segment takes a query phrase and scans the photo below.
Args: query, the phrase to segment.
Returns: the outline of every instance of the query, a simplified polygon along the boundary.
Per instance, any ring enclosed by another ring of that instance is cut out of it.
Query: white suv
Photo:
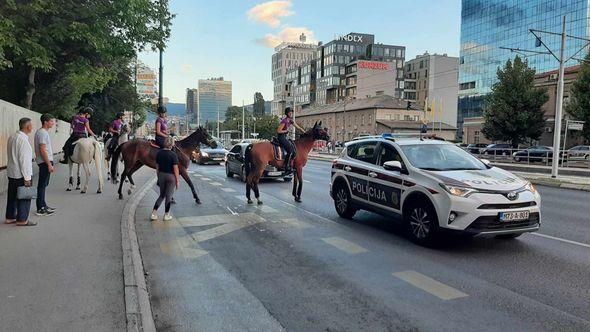
[[[465,232],[476,235],[487,234],[510,238],[518,237],[521,233],[538,231],[540,224],[540,195],[531,183],[502,169],[490,166],[488,161],[480,160],[451,143],[437,140],[403,139],[385,135],[377,138],[373,137],[347,143],[339,158],[332,164],[330,191],[337,213],[344,218],[352,218],[358,209],[363,209],[386,215],[401,216],[412,240],[420,244],[429,244],[441,235],[443,229]]]

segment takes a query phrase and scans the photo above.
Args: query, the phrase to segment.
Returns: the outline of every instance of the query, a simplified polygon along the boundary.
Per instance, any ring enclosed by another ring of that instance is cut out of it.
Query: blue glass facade
[[[567,33],[575,36],[586,37],[590,36],[589,25],[589,0],[463,0],[461,15],[461,45],[459,65],[459,83],[458,122],[460,130],[464,118],[481,116],[484,96],[491,91],[491,87],[496,81],[496,71],[509,59],[513,58],[516,54],[499,47],[517,48],[545,52],[545,47],[536,47],[536,39],[529,29],[537,29],[560,33],[562,26],[562,17],[566,15]],[[552,55],[537,55],[527,57],[530,66],[540,73],[559,68],[557,60]],[[541,34],[543,42],[558,56],[560,45],[560,36],[556,35]],[[565,54],[568,58],[585,45],[585,41],[568,38]],[[583,58],[587,52],[587,49],[577,54]],[[575,64],[574,59],[565,66]]]
[[[203,125],[208,122],[217,122],[218,110],[220,121],[224,121],[226,111],[232,104],[232,81],[225,81],[222,79],[218,79],[198,80],[198,114],[200,118],[200,124]]]

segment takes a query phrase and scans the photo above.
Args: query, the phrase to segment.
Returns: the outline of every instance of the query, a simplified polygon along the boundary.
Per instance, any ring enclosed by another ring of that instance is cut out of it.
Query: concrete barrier
[[[36,130],[41,127],[40,118],[41,114],[10,103],[0,99],[0,193],[3,193],[7,188],[6,165],[7,167],[7,141],[9,136],[18,130],[18,123],[21,118],[26,117],[30,118],[33,122],[33,131],[29,136],[29,141],[32,147],[34,143],[34,135]],[[67,122],[59,120],[54,127],[49,132],[54,153],[60,152],[63,145],[69,136],[70,130],[70,126]]]

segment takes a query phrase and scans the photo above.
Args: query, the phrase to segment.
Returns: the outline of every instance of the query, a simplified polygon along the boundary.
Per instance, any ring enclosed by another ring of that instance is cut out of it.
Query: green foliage
[[[228,120],[232,120],[235,118],[239,118],[239,121],[241,121],[242,117],[242,107],[235,106],[231,106],[226,110],[225,117],[226,121]],[[248,113],[247,110],[245,115],[246,117]]]
[[[576,80],[573,84],[571,90],[571,97],[566,106],[566,111],[574,120],[585,121],[583,130],[581,134],[587,142],[590,142],[590,53],[585,58],[586,62],[583,62],[581,66]]]
[[[261,117],[264,115],[265,111],[264,107],[265,105],[265,101],[261,93],[257,91],[254,95],[254,97],[253,112],[255,117]]]
[[[513,147],[517,147],[520,143],[530,140],[537,140],[541,135],[546,122],[541,108],[548,99],[547,92],[543,89],[534,87],[534,79],[535,71],[529,67],[527,62],[517,56],[514,61],[508,60],[503,68],[499,68],[497,72],[498,80],[492,87],[492,91],[487,98],[484,113],[483,134],[492,141],[509,141]]]
[[[171,15],[168,10],[168,0],[121,0],[113,1],[91,0],[36,0],[24,1],[6,0],[0,2],[0,98],[39,111],[49,111],[61,117],[68,117],[83,95],[101,92],[108,86],[116,86],[120,74],[125,71],[138,52],[146,48],[163,48],[170,34]]]

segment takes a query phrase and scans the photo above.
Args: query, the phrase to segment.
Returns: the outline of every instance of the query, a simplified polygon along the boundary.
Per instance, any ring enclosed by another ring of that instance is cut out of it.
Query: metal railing
[[[464,150],[481,159],[485,159],[499,163],[508,163],[551,166],[553,161],[553,150],[537,150],[523,149],[501,148],[471,148],[463,147]],[[560,167],[590,168],[590,151],[583,152],[564,150],[559,150],[559,163]]]

